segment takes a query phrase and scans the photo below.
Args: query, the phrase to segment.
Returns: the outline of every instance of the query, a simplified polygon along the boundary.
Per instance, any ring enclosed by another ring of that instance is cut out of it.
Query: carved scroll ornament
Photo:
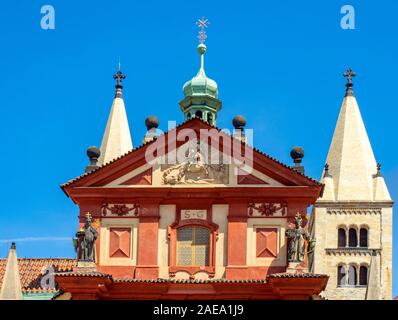
[[[256,212],[260,213],[261,216],[267,216],[265,217],[273,216],[277,213],[280,212],[283,217],[287,214],[287,204],[285,203],[249,203],[248,210],[249,216],[253,216]]]
[[[101,207],[101,212],[102,216],[118,216],[120,217],[130,215],[137,216],[139,212],[139,205],[137,204],[125,205],[127,204],[111,204],[103,203]]]

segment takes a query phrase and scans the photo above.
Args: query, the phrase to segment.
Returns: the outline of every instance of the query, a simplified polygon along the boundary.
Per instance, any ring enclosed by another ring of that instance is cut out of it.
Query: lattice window
[[[209,265],[210,239],[210,233],[209,229],[201,227],[193,226],[189,226],[178,229],[177,234],[177,265],[182,266],[205,266]]]

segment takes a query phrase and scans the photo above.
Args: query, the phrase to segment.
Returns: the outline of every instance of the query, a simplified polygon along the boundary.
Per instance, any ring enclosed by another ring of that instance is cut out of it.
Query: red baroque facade
[[[61,187],[80,209],[79,219],[81,228],[87,213],[91,214],[99,234],[95,247],[95,268],[78,267],[72,272],[56,274],[56,280],[63,291],[71,293],[72,299],[307,299],[319,294],[326,286],[327,276],[300,272],[288,272],[286,230],[294,221],[294,216],[299,212],[305,219],[308,206],[312,205],[321,194],[323,186],[316,181],[297,172],[255,149],[252,150],[253,173],[244,175],[233,173],[232,163],[225,172],[229,176],[221,182],[215,180],[205,184],[190,182],[169,184],[166,179],[173,168],[147,164],[145,156],[148,149],[160,139],[148,143],[105,165],[68,182]],[[177,127],[173,135],[166,133],[164,138],[177,137],[180,130],[187,128],[194,130],[199,136],[200,129],[215,129],[200,119],[192,119]],[[210,138],[200,142],[214,147],[223,153],[231,153],[223,138],[230,139],[226,134],[219,132],[221,139],[215,144]],[[173,151],[167,143],[155,156],[160,157]],[[177,150],[187,142],[175,138],[174,145]]]

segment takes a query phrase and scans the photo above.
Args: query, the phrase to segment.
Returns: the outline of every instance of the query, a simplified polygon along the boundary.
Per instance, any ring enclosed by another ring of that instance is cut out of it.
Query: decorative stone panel
[[[110,258],[130,258],[131,232],[131,228],[110,228],[109,254]]]
[[[276,257],[277,255],[277,229],[275,228],[257,228],[256,231],[256,257]]]

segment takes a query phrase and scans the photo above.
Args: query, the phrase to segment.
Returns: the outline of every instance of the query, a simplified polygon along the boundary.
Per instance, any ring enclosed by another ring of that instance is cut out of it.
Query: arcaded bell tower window
[[[338,246],[339,248],[344,247],[348,246],[347,245],[346,230],[343,228],[339,228],[338,231]]]
[[[357,230],[353,228],[350,228],[349,231],[349,247],[357,247],[358,245]]]
[[[359,271],[359,285],[364,285],[364,286],[368,284],[368,270],[367,266],[361,266]]]
[[[177,265],[182,266],[209,266],[210,239],[210,230],[206,228],[202,227],[194,226],[186,226],[178,229],[177,234]]]
[[[357,284],[357,269],[354,265],[350,265],[348,269],[348,285],[351,286],[356,286]]]
[[[361,228],[360,231],[360,247],[368,247],[368,230],[365,228]]]

